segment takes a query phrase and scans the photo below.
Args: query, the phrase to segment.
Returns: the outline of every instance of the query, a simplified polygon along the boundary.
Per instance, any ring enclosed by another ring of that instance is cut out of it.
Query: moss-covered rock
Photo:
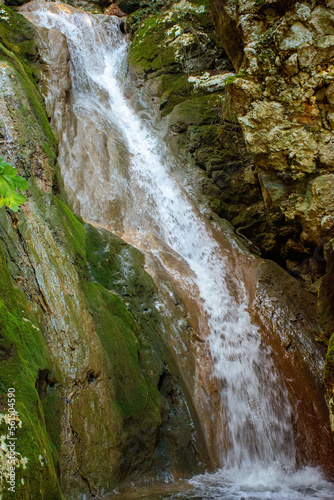
[[[159,13],[148,18],[136,33],[131,45],[128,58],[130,64],[137,65],[147,73],[153,72],[169,66],[176,64],[175,57],[176,48],[172,46],[166,47],[164,51],[161,51],[161,47],[167,40],[167,35],[165,31],[166,27]]]
[[[20,154],[18,159],[26,171],[26,175],[29,175],[30,160],[41,148],[53,167],[56,155],[55,151],[56,141],[45,112],[44,101],[37,87],[38,69],[38,56],[35,44],[35,28],[23,16],[12,11],[8,7],[1,5],[3,15],[0,19],[0,64],[2,60],[0,68],[3,77],[12,83],[8,88],[12,88],[10,99],[6,99],[6,105],[13,121],[13,127],[20,135]],[[0,132],[5,141],[11,136],[10,128],[0,123]],[[32,136],[35,143],[31,141]]]
[[[77,268],[84,271],[87,265],[86,252],[86,237],[85,230],[82,224],[73,214],[67,205],[63,201],[56,197],[53,198],[53,199],[60,217],[60,219],[65,238],[65,244],[69,246],[67,250],[75,262]]]
[[[15,498],[24,498],[28,490],[31,498],[62,498],[58,480],[58,454],[60,445],[59,436],[60,425],[55,416],[59,413],[61,405],[57,385],[53,380],[59,379],[59,373],[51,358],[43,334],[43,327],[40,321],[40,311],[34,310],[23,292],[14,286],[6,264],[5,254],[0,248],[0,355],[1,373],[0,380],[1,394],[0,398],[1,404],[0,424],[2,448],[1,459],[1,484],[2,498],[12,498],[13,494],[9,489],[7,473],[11,464],[9,446],[14,443],[10,441],[9,422],[8,417],[11,412],[10,388],[15,388],[15,409],[18,413],[15,419],[14,433],[16,458],[15,463]],[[50,410],[53,414],[52,428],[59,430],[50,437]],[[41,373],[44,373],[45,386],[41,388],[39,384]]]
[[[182,85],[173,83],[182,77],[184,81],[188,81],[187,86],[187,92],[189,96],[194,87],[187,78],[193,74],[201,73],[206,69],[213,71],[225,70],[231,67],[216,38],[208,6],[207,0],[169,3],[167,2],[157,10],[140,10],[129,16],[128,23],[133,34],[133,38],[129,51],[129,63],[132,68],[139,68],[147,75],[154,72],[154,76],[164,75],[167,79],[162,89],[172,91],[175,84],[177,93]]]
[[[16,422],[16,451],[18,451],[15,484],[15,498],[62,498],[58,477],[60,438],[60,415],[62,408],[60,384],[61,375],[56,362],[52,357],[44,336],[43,308],[29,284],[34,280],[32,269],[27,276],[20,264],[21,243],[15,228],[18,221],[16,217],[11,218],[3,208],[0,213],[1,255],[0,301],[1,305],[1,429],[3,445],[1,455],[2,468],[1,487],[3,498],[11,498],[5,479],[9,464],[8,457],[8,388],[14,387],[18,414]],[[33,26],[20,15],[1,4],[0,31],[0,67],[2,82],[0,99],[2,112],[0,127],[2,155],[17,166],[23,175],[40,183],[46,189],[50,186],[53,164],[56,156],[55,141],[36,82],[38,68]]]
[[[133,472],[139,479],[143,473],[149,476],[160,477],[167,471],[177,471],[182,476],[188,476],[191,470],[194,473],[201,471],[201,455],[194,445],[194,434],[196,430],[191,421],[184,393],[177,380],[171,354],[164,340],[164,326],[156,305],[158,300],[157,291],[152,279],[144,270],[144,256],[138,251],[113,234],[86,224],[86,241],[89,282],[83,285],[89,308],[106,351],[112,361],[115,384],[115,400],[120,409],[124,422],[121,440],[122,448],[120,467],[124,477]],[[165,387],[167,379],[169,390]]]
[[[157,12],[139,10],[130,16],[129,23],[134,36],[129,53],[130,75],[139,81],[136,86],[140,88],[145,99],[154,103],[159,107],[159,116],[166,119],[168,126],[167,140],[182,166],[193,180],[197,196],[206,201],[212,211],[231,222],[246,244],[259,253],[283,264],[282,249],[296,227],[285,223],[279,206],[274,210],[269,210],[263,198],[263,184],[267,181],[258,178],[255,166],[247,152],[245,142],[234,105],[227,90],[232,82],[242,77],[242,73],[234,74],[230,63],[222,50],[213,29],[211,13],[207,1],[195,2],[183,2],[167,3]],[[303,256],[308,254],[304,247]],[[286,255],[287,260],[292,255]]]
[[[29,75],[33,69],[36,71],[37,65],[37,53],[35,39],[35,29],[28,21],[19,14],[2,4],[0,6],[0,13],[1,17],[0,30],[1,43],[19,59],[24,63],[27,63],[25,69]]]

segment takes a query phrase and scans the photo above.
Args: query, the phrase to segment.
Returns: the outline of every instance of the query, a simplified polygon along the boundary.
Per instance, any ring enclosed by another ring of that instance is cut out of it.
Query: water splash
[[[315,468],[305,467],[304,469],[297,471],[282,467],[277,464],[273,464],[270,466],[255,466],[248,468],[238,469],[240,468],[222,469],[214,474],[207,474],[195,477],[189,482],[195,490],[187,497],[190,499],[199,497],[203,500],[242,500],[310,500],[318,498],[324,500],[330,500],[333,496],[333,487],[324,478],[320,471]],[[171,498],[175,499],[182,497],[182,493]]]

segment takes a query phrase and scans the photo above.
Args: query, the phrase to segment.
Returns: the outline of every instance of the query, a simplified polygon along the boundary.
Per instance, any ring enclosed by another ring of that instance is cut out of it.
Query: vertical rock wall
[[[225,48],[237,72],[228,89],[245,138],[247,148],[255,162],[255,174],[259,180],[267,217],[273,222],[269,243],[276,254],[276,258],[283,263],[291,273],[304,279],[306,285],[318,295],[317,334],[326,345],[334,330],[333,311],[333,278],[334,192],[333,161],[334,155],[333,108],[334,48],[334,7],[331,1],[296,2],[286,1],[211,0],[216,27]],[[331,340],[326,363],[325,382],[330,394],[333,394],[332,374],[334,370]],[[251,224],[250,231],[256,226]]]
[[[197,198],[204,194],[211,209],[221,217],[228,219],[251,250],[274,260],[296,277],[318,298],[317,313],[313,315],[313,335],[325,348],[333,331],[332,246],[333,230],[333,134],[331,122],[332,103],[331,92],[333,47],[332,6],[330,2],[258,1],[210,0],[211,12],[206,2],[178,2],[164,5],[157,10],[147,7],[133,13],[128,19],[133,35],[129,56],[129,96],[133,83],[144,102],[150,102],[151,106],[144,106],[143,115],[150,113],[153,104],[158,120],[162,117],[168,130],[166,137],[177,157],[178,164],[183,166],[192,186],[197,186]],[[334,369],[331,353],[327,358],[325,380],[329,393],[333,392],[330,374]],[[211,28],[213,19],[219,40]]]

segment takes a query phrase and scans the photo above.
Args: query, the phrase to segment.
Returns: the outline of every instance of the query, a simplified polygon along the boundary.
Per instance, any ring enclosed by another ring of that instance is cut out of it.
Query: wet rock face
[[[290,271],[305,278],[310,283],[324,273],[324,265],[313,256],[315,252],[334,236],[333,191],[332,112],[333,46],[333,7],[330,3],[284,2],[252,2],[244,0],[239,2],[211,0],[215,21],[226,51],[231,59],[237,72],[237,77],[228,88],[245,138],[247,147],[255,161],[265,207],[269,216],[277,221],[273,241],[277,253]],[[239,42],[235,44],[228,42],[225,26],[230,26]],[[309,259],[313,260],[310,270]]]
[[[280,372],[284,373],[289,387],[289,397],[293,405],[295,417],[294,425],[297,463],[306,463],[315,465],[320,464],[329,476],[333,477],[332,461],[328,459],[334,453],[333,440],[328,420],[328,409],[324,396],[323,380],[324,376],[324,359],[326,355],[326,346],[316,338],[313,331],[316,305],[316,297],[301,287],[299,282],[276,264],[270,261],[257,259],[255,274],[255,295],[252,309],[255,313],[255,321],[262,323],[263,330],[269,337],[274,357]],[[333,362],[332,357],[327,359],[325,370],[325,382],[327,373],[333,381]],[[322,433],[315,429],[315,422],[321,422]]]
[[[294,110],[286,123],[286,104],[265,97],[254,60],[249,66],[247,74],[252,70],[253,77],[236,78],[226,53],[239,71],[241,77],[245,71],[240,65],[251,57],[255,38],[273,24],[279,17],[273,6],[262,24],[254,14],[248,21],[249,4],[244,9],[244,21],[247,25],[247,38],[250,44],[244,55],[244,34],[234,18],[236,3],[212,4],[213,17],[224,45],[224,53],[213,30],[208,3],[180,2],[162,7],[158,13],[150,8],[141,9],[129,17],[128,23],[134,35],[129,52],[129,95],[141,93],[144,103],[150,103],[150,108],[141,111],[152,117],[152,104],[156,109],[155,118],[163,118],[168,127],[166,138],[177,158],[200,197],[204,196],[211,210],[230,221],[252,250],[283,265],[296,275],[304,277],[310,285],[324,273],[324,264],[316,258],[318,247],[324,244],[332,220],[330,178],[317,177],[310,151],[318,144],[312,133],[306,117],[308,107],[303,107],[299,125]],[[298,67],[297,55],[290,54],[285,71],[294,78]],[[293,158],[300,163],[299,171],[289,170]],[[306,34],[298,25],[295,29],[297,39]],[[277,171],[263,166],[275,162]],[[273,67],[278,71],[276,56]],[[278,12],[285,13],[282,4]],[[219,28],[220,20],[223,24],[223,32]],[[263,64],[268,58],[262,55]],[[254,3],[255,12],[259,5]]]
[[[331,263],[326,244],[333,236],[333,218],[332,103],[332,36],[332,9],[330,4],[314,5],[289,1],[258,1],[211,0],[213,19],[225,52],[234,66],[234,72],[222,54],[209,51],[217,42],[208,25],[204,26],[199,12],[181,2],[172,7],[167,5],[159,12],[145,19],[151,13],[147,8],[130,16],[129,24],[134,34],[129,55],[131,85],[135,82],[137,92],[157,110],[154,116],[144,107],[138,111],[154,119],[162,117],[168,129],[166,137],[188,176],[197,179],[198,195],[204,194],[212,210],[232,222],[238,234],[244,238],[251,250],[273,259],[296,276],[303,278],[310,289],[319,290],[318,313],[318,327],[319,342],[327,342],[334,328],[332,314],[333,304]],[[314,352],[304,339],[298,347],[309,360],[309,366],[321,384],[324,348],[316,368],[312,360],[304,351]],[[211,37],[212,43],[192,48],[190,36],[196,32],[200,41],[203,33]],[[310,321],[305,330],[311,330],[315,323],[314,296],[309,296]],[[333,369],[331,358],[327,357],[327,374]],[[207,11],[206,23],[211,17],[204,2],[202,7]],[[176,6],[183,4],[182,16]],[[327,387],[331,384],[327,375]],[[178,48],[182,41],[183,51]]]
[[[302,277],[311,288],[318,290],[317,325],[319,338],[326,344],[334,331],[333,304],[333,267],[332,244],[334,233],[333,145],[334,137],[333,106],[334,6],[332,2],[298,2],[266,1],[260,2],[211,0],[216,25],[225,49],[234,65],[237,74],[235,79],[228,88],[244,135],[247,147],[256,163],[256,174],[259,178],[264,204],[269,217],[274,221],[271,244],[277,248],[276,255],[292,274]],[[333,394],[333,340],[329,344],[325,370],[325,382],[330,394]],[[230,43],[227,33],[234,33],[235,43]],[[330,409],[333,416],[333,402],[331,398]]]

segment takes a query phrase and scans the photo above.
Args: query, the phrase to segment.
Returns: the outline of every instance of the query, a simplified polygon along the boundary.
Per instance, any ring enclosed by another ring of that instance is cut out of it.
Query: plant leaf
[[[26,201],[26,197],[22,194],[18,193],[17,190],[25,191],[28,189],[28,185],[26,179],[18,175],[16,169],[0,158],[0,207],[5,205],[14,211],[18,211],[19,205],[21,205]]]

